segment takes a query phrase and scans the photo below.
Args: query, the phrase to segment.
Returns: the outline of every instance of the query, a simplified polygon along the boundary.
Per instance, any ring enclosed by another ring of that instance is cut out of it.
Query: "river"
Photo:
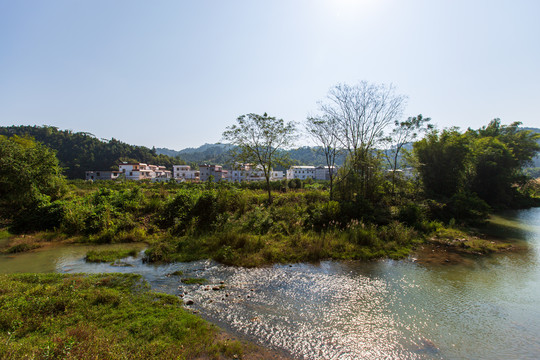
[[[278,265],[253,269],[229,267],[210,261],[171,264],[158,266],[143,264],[139,257],[124,260],[131,266],[115,267],[108,264],[88,264],[83,259],[89,247],[81,246],[51,248],[11,257],[0,256],[0,272],[59,272],[63,273],[134,272],[142,274],[155,290],[183,296],[195,303],[189,307],[230,332],[301,359],[510,359],[537,359],[540,355],[540,208],[504,213],[493,217],[488,231],[511,240],[527,249],[522,251],[479,257],[467,257],[458,262],[419,263],[408,260],[397,261],[351,262],[326,261],[316,264]],[[181,269],[186,277],[202,277],[208,279],[208,285],[183,285],[179,276],[166,276]]]

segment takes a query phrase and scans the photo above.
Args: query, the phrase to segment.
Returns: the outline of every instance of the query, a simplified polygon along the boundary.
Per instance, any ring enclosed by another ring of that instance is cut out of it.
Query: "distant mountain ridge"
[[[70,130],[61,130],[52,126],[0,126],[0,135],[10,136],[14,135],[23,136],[28,135],[47,146],[55,150],[58,158],[66,176],[72,179],[85,177],[85,171],[92,170],[109,170],[116,169],[119,161],[136,161],[165,166],[170,169],[173,165],[186,163],[195,165],[203,163],[210,163],[231,166],[233,161],[228,151],[233,147],[229,144],[205,144],[197,148],[186,148],[178,151],[164,148],[149,148],[142,146],[129,145],[114,138],[110,140],[97,138],[88,132],[74,132]],[[327,164],[321,148],[305,146],[287,151],[294,165],[304,165],[323,166]],[[540,155],[533,159],[532,167],[540,167]],[[345,156],[343,155],[336,160],[336,165],[341,166],[345,160]],[[522,129],[540,133],[540,128],[527,127]],[[276,170],[284,170],[277,167]],[[410,149],[410,145],[405,148]]]
[[[165,148],[155,148],[157,154],[163,154],[181,159],[188,163],[212,163],[225,165],[227,166],[232,165],[233,160],[229,152],[233,147],[232,145],[219,143],[215,144],[205,144],[197,148],[188,148],[177,151]],[[293,165],[305,165],[322,166],[326,165],[326,159],[320,147],[313,147],[305,146],[286,151],[293,162]],[[345,156],[339,156],[335,163],[339,166],[344,164]],[[275,170],[284,170],[277,168]]]

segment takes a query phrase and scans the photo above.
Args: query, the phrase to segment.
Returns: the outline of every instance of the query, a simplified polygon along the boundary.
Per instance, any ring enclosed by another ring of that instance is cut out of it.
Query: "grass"
[[[139,275],[117,274],[84,275],[40,274],[18,274],[14,275],[0,275],[0,359],[184,359],[199,358],[242,357],[243,345],[235,341],[225,342],[217,338],[218,331],[214,326],[184,310],[179,299],[175,296],[151,292]]]
[[[366,260],[387,257],[395,259],[406,257],[417,244],[424,240],[414,231],[400,224],[392,224],[383,227],[365,226],[360,223],[355,223],[345,229],[334,228],[321,232],[312,231],[298,232],[288,235],[277,233],[257,235],[239,231],[226,231],[207,235],[170,238],[154,243],[146,250],[144,260],[150,262],[171,262],[178,261],[185,262],[210,258],[228,265],[253,267],[277,263],[313,262],[325,259],[348,260]]]
[[[88,252],[85,259],[88,262],[113,262],[117,260],[125,258],[129,256],[136,257],[139,251],[135,249],[119,249],[117,250],[93,250]]]
[[[0,229],[0,240],[9,239],[12,235],[7,229]]]
[[[514,245],[512,243],[503,241],[496,239],[482,239],[463,230],[452,228],[440,228],[429,240],[429,242],[450,247],[456,251],[465,253],[478,254],[485,254],[504,251],[511,249]]]
[[[207,283],[207,280],[203,278],[185,278],[181,279],[182,283],[187,284],[203,284]]]
[[[169,274],[167,275],[169,276],[181,276],[183,275],[183,271],[179,270],[173,272]]]

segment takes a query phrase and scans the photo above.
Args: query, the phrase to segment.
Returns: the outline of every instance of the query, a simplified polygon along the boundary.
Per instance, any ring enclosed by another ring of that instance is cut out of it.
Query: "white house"
[[[118,176],[122,173],[119,171],[86,171],[86,180],[113,180],[118,178]]]
[[[313,166],[293,166],[288,170],[287,171],[287,179],[299,179],[304,180],[309,178],[314,179],[315,177],[315,167]]]
[[[259,165],[255,166],[252,164],[243,164],[237,163],[234,167],[230,172],[230,176],[228,180],[232,182],[253,181],[261,181],[265,180],[265,176],[261,166]]]
[[[155,172],[149,168],[148,164],[140,163],[123,163],[119,165],[119,170],[124,174],[126,179],[131,180],[138,180],[151,179],[155,176]]]
[[[251,181],[264,181],[266,180],[264,172],[261,165],[243,164],[237,163],[233,169],[229,172],[230,176],[229,175],[228,181],[234,182]],[[270,180],[272,181],[281,180],[285,178],[284,171],[273,171],[273,169],[270,173]]]
[[[217,165],[201,164],[200,166],[199,164],[200,174],[200,180],[203,181],[207,181],[211,175],[212,176],[213,176],[215,182],[217,182],[221,180],[227,180],[228,176],[228,170],[224,170],[221,165]]]
[[[200,171],[198,170],[191,170],[190,166],[188,165],[174,165],[173,168],[174,179],[178,181],[198,181],[200,178]]]
[[[315,169],[315,179],[318,180],[330,180],[330,174],[334,175],[333,176],[337,175],[337,169],[335,166],[331,167],[325,166],[320,166]]]
[[[273,181],[277,181],[281,180],[286,179],[285,172],[283,171],[272,171],[271,174],[271,180]]]

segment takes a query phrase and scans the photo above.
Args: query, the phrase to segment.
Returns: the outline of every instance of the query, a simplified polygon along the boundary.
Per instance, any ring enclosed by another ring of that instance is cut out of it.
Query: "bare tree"
[[[291,122],[285,123],[283,119],[277,119],[274,117],[270,117],[265,113],[261,115],[251,113],[237,118],[237,124],[227,127],[227,129],[223,134],[224,139],[237,146],[237,150],[233,154],[234,158],[243,162],[252,162],[261,166],[266,180],[268,193],[268,203],[272,203],[270,180],[273,166],[278,165],[283,165],[287,163],[288,157],[281,150],[291,145],[294,139],[295,129],[295,125]]]
[[[370,192],[369,180],[373,171],[373,153],[377,144],[383,139],[384,132],[387,127],[402,116],[403,111],[406,101],[406,97],[402,95],[396,95],[393,85],[376,85],[363,81],[356,85],[338,84],[330,90],[326,100],[319,105],[323,118],[330,119],[335,126],[338,141],[348,152],[350,164],[361,180],[361,194],[366,198]]]
[[[338,147],[338,136],[336,130],[337,128],[334,119],[325,116],[321,117],[308,117],[304,125],[306,131],[321,148],[325,156],[327,168],[329,172],[330,190],[330,200],[333,200],[333,188],[335,176],[337,175],[335,171],[334,172],[336,157],[341,154],[341,150]]]

